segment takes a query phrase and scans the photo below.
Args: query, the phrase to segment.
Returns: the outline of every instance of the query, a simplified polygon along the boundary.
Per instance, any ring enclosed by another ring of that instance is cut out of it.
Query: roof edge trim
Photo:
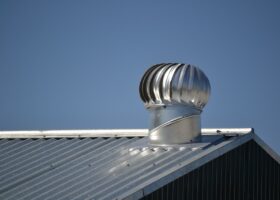
[[[256,143],[266,151],[266,153],[267,153],[275,160],[280,164],[280,155],[278,154],[269,146],[258,136],[255,134],[253,134],[253,138]]]
[[[76,138],[99,137],[143,137],[148,136],[148,129],[86,129],[82,130],[41,130],[19,131],[0,131],[0,138],[4,139],[15,138]],[[206,128],[202,130],[202,135],[222,135],[231,136],[242,135],[255,132],[253,128]]]

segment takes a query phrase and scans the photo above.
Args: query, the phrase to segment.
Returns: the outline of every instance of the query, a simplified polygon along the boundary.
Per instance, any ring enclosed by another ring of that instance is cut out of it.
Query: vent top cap
[[[193,65],[180,63],[163,63],[154,65],[147,70],[143,76],[139,86],[140,94],[141,98],[145,104],[146,108],[159,106],[172,105],[176,104],[179,105],[184,105],[196,108],[197,109],[202,110],[207,103],[209,98],[211,89],[209,80],[203,72],[197,67]]]

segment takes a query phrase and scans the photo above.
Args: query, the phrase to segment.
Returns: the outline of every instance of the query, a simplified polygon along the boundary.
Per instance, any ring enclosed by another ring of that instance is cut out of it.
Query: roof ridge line
[[[0,138],[4,139],[13,138],[77,138],[98,137],[143,137],[148,136],[148,129],[80,129],[82,130],[76,129],[71,130],[29,130],[7,131],[0,131]],[[231,136],[242,135],[250,133],[254,133],[254,128],[202,128],[202,135],[224,135]]]

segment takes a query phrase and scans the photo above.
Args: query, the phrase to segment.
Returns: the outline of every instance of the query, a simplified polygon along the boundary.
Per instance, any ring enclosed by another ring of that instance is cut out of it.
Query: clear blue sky
[[[198,65],[209,77],[212,87],[212,96],[202,115],[203,128],[222,127],[226,128],[241,127],[254,127],[257,134],[280,154],[279,116],[280,90],[280,5],[279,1],[153,1],[27,1],[1,0],[0,6],[0,129],[5,130],[120,128],[144,128],[148,126],[148,113],[144,108],[138,93],[138,86],[142,75],[150,65],[163,62],[182,62]]]

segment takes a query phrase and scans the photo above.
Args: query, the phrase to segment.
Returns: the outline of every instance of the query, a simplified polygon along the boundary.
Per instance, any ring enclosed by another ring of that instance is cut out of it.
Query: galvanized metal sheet
[[[148,136],[148,129],[90,129],[88,130],[84,129],[82,130],[43,130],[21,131],[0,131],[0,138],[30,138],[73,138],[106,137],[143,137]],[[241,135],[254,132],[252,128],[232,128],[226,129],[222,128],[217,128],[205,129],[203,127],[201,131],[203,135]]]
[[[206,161],[205,158],[212,159],[218,156],[232,148],[240,144],[238,141],[245,142],[251,138],[249,133],[248,135],[233,137],[225,137],[221,135],[204,135],[201,142],[171,147],[152,147],[147,145],[147,138],[139,137],[104,138],[100,137],[91,138],[53,139],[0,139],[0,199],[113,199],[131,197],[139,198],[143,196],[145,190],[151,192],[176,178],[187,173],[187,168],[181,168],[187,166],[191,169],[200,166],[191,165],[196,160],[202,160],[201,164]]]

